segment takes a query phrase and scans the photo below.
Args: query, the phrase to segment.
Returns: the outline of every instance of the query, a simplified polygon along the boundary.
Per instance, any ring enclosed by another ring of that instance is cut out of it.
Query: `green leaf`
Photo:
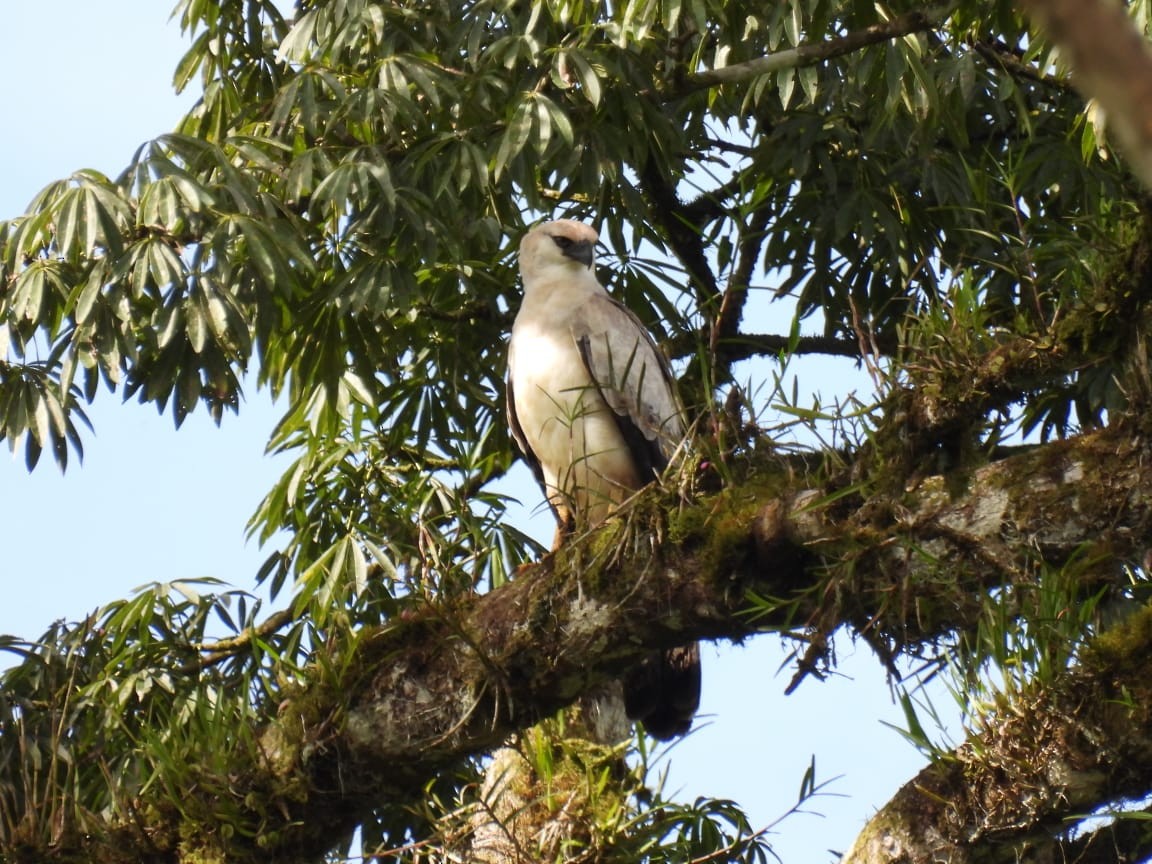
[[[438,80],[432,76],[424,63],[417,58],[407,57],[402,61],[408,74],[412,79],[420,93],[428,102],[432,108],[438,110],[441,106],[441,97],[451,94],[446,82],[442,78]]]
[[[137,214],[137,223],[141,225],[158,226],[174,229],[182,214],[181,202],[172,178],[165,177],[146,187],[141,197]]]
[[[198,354],[203,354],[208,338],[208,329],[203,311],[200,304],[195,297],[190,297],[185,302],[183,307],[185,323],[185,332],[192,349]]]
[[[204,63],[204,59],[209,49],[210,33],[202,32],[197,36],[192,45],[183,56],[178,64],[173,76],[173,85],[176,92],[181,94]]]
[[[105,178],[95,172],[82,172],[72,175],[78,184],[63,194],[55,206],[57,243],[64,257],[71,261],[93,256],[101,249],[114,257],[123,251],[123,233],[129,211],[126,203],[108,186]]]
[[[594,108],[600,105],[603,93],[600,78],[593,67],[579,50],[570,50],[564,55],[570,63],[573,68],[583,94]]]
[[[797,79],[797,74],[795,69],[785,69],[777,73],[777,84],[781,106],[788,109]]]
[[[814,66],[799,67],[796,71],[796,75],[804,91],[806,100],[810,104],[815,104],[818,92],[819,72],[818,67]]]
[[[407,100],[411,98],[408,79],[405,73],[405,67],[398,57],[388,57],[382,61],[379,72],[378,85],[381,89],[389,91]]]
[[[45,287],[47,262],[37,260],[22,270],[14,283],[8,303],[8,311],[15,319],[38,320],[43,302]]]
[[[299,275],[310,273],[313,269],[312,257],[302,243],[301,239],[288,223],[278,220],[263,220],[243,215],[234,215],[230,220],[244,239],[248,260],[254,267],[256,272],[269,288],[285,291],[298,282]],[[317,190],[318,198],[321,190]]]
[[[173,300],[158,308],[153,318],[153,324],[157,334],[157,345],[162,349],[167,348],[178,337],[182,337],[185,332],[184,304]]]
[[[784,19],[785,34],[788,42],[791,46],[798,46],[801,41],[801,37],[803,30],[803,15],[799,0],[789,0],[789,10]]]
[[[567,147],[573,147],[575,137],[572,125],[565,111],[556,103],[548,97],[541,95],[539,100],[544,110],[541,115],[538,108],[538,118],[542,129],[545,122],[560,135]]]
[[[44,395],[39,389],[27,388],[25,393],[28,404],[28,414],[32,421],[30,427],[33,434],[38,444],[42,446],[50,442],[52,435],[48,409]]]
[[[146,265],[149,277],[156,288],[162,291],[183,284],[186,274],[186,265],[176,250],[168,243],[159,238],[155,238],[147,242]]]
[[[74,313],[77,323],[85,323],[89,321],[98,300],[101,296],[103,285],[102,272],[98,269],[94,269],[87,280],[83,283],[83,288],[76,300]]]
[[[532,133],[535,116],[534,99],[529,95],[519,101],[506,128],[493,163],[493,176],[498,180],[511,161],[520,154]]]
[[[303,63],[310,59],[315,39],[315,33],[319,16],[318,9],[310,9],[297,16],[290,30],[280,43],[277,53],[278,59],[299,63]]]

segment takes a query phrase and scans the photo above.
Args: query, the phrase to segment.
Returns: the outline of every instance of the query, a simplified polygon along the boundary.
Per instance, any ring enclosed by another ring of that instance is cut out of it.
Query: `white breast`
[[[509,358],[517,416],[527,443],[541,464],[549,499],[563,511],[574,508],[589,524],[600,520],[611,506],[641,484],[633,461],[614,418],[588,374],[569,326],[573,316],[579,313],[578,304],[554,304],[520,313],[513,329]]]

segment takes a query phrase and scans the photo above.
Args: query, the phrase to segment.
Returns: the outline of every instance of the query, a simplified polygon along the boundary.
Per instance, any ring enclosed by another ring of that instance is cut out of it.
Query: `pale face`
[[[563,273],[573,274],[590,271],[598,234],[594,229],[582,223],[571,220],[557,220],[540,225],[529,232],[521,241],[519,258],[520,270],[526,286],[545,277],[549,274],[559,275]]]

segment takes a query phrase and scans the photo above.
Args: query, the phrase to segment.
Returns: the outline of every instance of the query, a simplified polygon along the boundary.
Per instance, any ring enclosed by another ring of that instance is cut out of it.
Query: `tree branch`
[[[1152,50],[1123,7],[1112,0],[1019,0],[1019,4],[1066,54],[1074,71],[1074,80],[1083,94],[1097,100],[1106,113],[1109,125],[1121,150],[1131,163],[1133,171],[1147,187],[1152,188],[1152,111]]]
[[[755,166],[750,165],[735,173],[728,180],[718,186],[700,193],[697,197],[683,205],[682,210],[683,216],[691,225],[705,225],[721,216],[725,211],[725,202],[749,186],[749,175]],[[711,146],[717,149],[741,150],[744,156],[752,156],[756,149],[710,141]]]
[[[955,862],[1013,862],[1027,860],[1088,860],[1081,856],[1042,855],[1077,847],[1060,840],[1070,826],[1104,804],[1146,797],[1152,776],[1152,683],[1147,674],[1147,659],[1152,651],[1152,607],[1144,607],[1123,624],[1093,640],[1078,666],[1053,681],[1035,687],[984,723],[983,730],[947,757],[928,766],[876,814],[843,859],[843,864]],[[1113,834],[1105,841],[1106,861],[1137,860],[1149,844],[1144,830],[1119,847],[1120,834]]]
[[[254,626],[235,636],[193,645],[194,649],[200,653],[195,661],[185,665],[181,671],[190,674],[223,661],[238,654],[251,651],[254,641],[262,639],[277,631],[287,624],[292,622],[295,616],[291,608],[276,611],[258,625]]]
[[[892,19],[837,38],[815,43],[809,43],[734,65],[704,71],[688,76],[672,98],[679,98],[692,92],[726,84],[740,83],[780,70],[808,66],[851,53],[868,46],[934,28],[946,20],[958,4],[954,2],[947,2],[905,14]]]
[[[722,369],[726,377],[734,359],[726,350],[727,341],[738,334],[754,270],[759,259],[771,213],[767,205],[761,204],[751,215],[740,233],[737,263],[729,278],[709,339],[709,352],[713,359],[713,366]]]
[[[1000,42],[992,43],[982,40],[974,40],[969,44],[987,63],[1000,69],[1018,80],[1032,82],[1060,90],[1070,90],[1070,84],[1064,79],[1045,74],[1036,67],[1023,61],[1017,52]]]
[[[784,353],[796,355],[817,354],[862,359],[859,341],[855,339],[821,336],[800,336],[794,343],[791,337],[773,334],[738,334],[722,340],[721,349],[730,363],[758,356],[774,356]],[[666,348],[669,356],[676,359],[692,356],[697,352],[698,342],[696,336],[686,336],[669,341]],[[887,356],[894,354],[897,347],[894,339],[885,339],[878,335],[878,347]]]
[[[893,501],[877,498],[862,502],[806,490],[800,463],[777,466],[777,480],[733,488],[684,509],[651,489],[600,530],[567,546],[496,591],[361,636],[354,655],[334,664],[345,671],[282,703],[279,718],[263,732],[263,756],[251,773],[259,787],[292,791],[268,810],[283,813],[285,824],[269,835],[293,853],[323,850],[384,800],[404,801],[447,767],[495,746],[513,731],[552,713],[590,688],[612,678],[651,649],[701,639],[740,639],[760,631],[806,622],[824,632],[846,621],[897,646],[909,646],[972,626],[982,613],[981,590],[1018,579],[1029,553],[1059,563],[1086,551],[1103,563],[1085,582],[1085,591],[1117,577],[1116,561],[1141,556],[1152,525],[1152,447],[1123,430],[1111,429],[1014,456],[974,472],[966,494],[950,494],[943,478],[934,478]],[[784,598],[748,615],[748,596]]]
[[[647,160],[640,170],[642,189],[646,197],[651,203],[652,220],[662,228],[672,251],[682,264],[696,286],[698,299],[700,307],[707,307],[720,293],[716,278],[709,263],[702,237],[702,224],[688,221],[684,205],[677,194],[675,182],[666,176],[659,163],[656,152],[650,152]]]

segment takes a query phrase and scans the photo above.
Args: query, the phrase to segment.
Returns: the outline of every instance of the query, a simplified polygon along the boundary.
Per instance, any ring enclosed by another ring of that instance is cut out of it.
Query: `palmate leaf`
[[[76,185],[62,193],[56,202],[54,210],[56,230],[55,247],[64,258],[70,261],[77,261],[82,257],[104,254],[115,257],[122,251],[126,229],[132,218],[132,209],[120,191],[104,176],[94,171],[80,171],[72,176]]]
[[[236,251],[241,255],[246,254],[246,258],[270,292],[289,295],[297,293],[297,286],[302,279],[307,279],[313,270],[313,258],[303,239],[287,220],[259,220],[240,213],[221,225],[222,230],[227,231],[233,227],[244,242],[244,248]]]
[[[50,449],[54,460],[62,471],[67,468],[70,450],[83,457],[82,441],[76,423],[92,428],[85,413],[77,403],[79,391],[69,386],[61,388],[57,355],[53,354],[47,362],[27,364],[8,363],[0,365],[0,437],[8,440],[10,448],[15,449],[22,441],[25,449],[25,463],[30,471],[36,466],[44,449]]]

